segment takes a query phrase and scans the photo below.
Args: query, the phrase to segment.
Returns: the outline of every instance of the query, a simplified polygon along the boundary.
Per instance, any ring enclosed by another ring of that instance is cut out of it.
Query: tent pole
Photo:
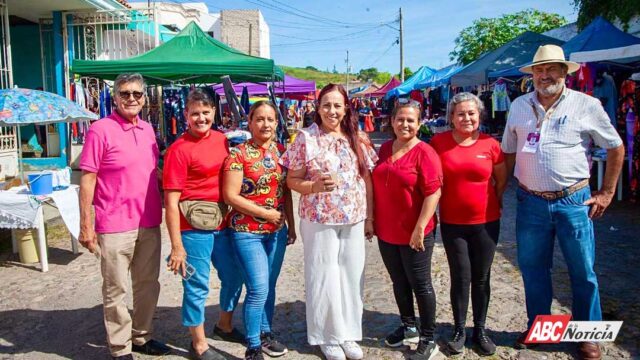
[[[22,156],[23,158],[22,152],[21,137],[21,133],[20,126],[16,126],[15,128],[17,133],[17,137],[18,157],[18,170],[19,174],[18,175],[20,179],[20,183],[23,184],[24,178],[23,166],[22,161]]]

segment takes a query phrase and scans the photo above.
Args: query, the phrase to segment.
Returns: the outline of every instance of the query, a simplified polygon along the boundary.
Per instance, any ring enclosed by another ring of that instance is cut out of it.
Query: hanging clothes
[[[616,113],[616,108],[618,104],[618,98],[614,80],[613,77],[606,73],[599,74],[596,78],[593,90],[593,96],[600,100],[606,113],[607,113],[613,126],[617,128]]]
[[[492,113],[495,119],[495,112],[506,112],[509,110],[511,103],[507,90],[507,84],[504,82],[499,80],[494,84],[494,89],[492,95]]]

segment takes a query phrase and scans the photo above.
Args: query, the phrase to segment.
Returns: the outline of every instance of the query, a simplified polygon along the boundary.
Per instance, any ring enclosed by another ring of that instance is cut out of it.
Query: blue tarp
[[[601,17],[596,17],[584,30],[563,45],[563,49],[567,58],[579,62],[587,62],[609,60],[617,61],[626,63],[629,62],[638,61],[640,56],[640,38],[627,33],[621,30],[606,20]],[[571,59],[571,55],[579,52],[583,54],[575,54],[575,59]],[[586,54],[583,52],[593,52]]]
[[[456,74],[464,68],[464,66],[457,64],[452,64],[436,71],[434,74],[424,81],[416,84],[415,89],[420,89],[432,87],[436,87],[449,84],[451,77]]]
[[[517,77],[527,75],[519,70],[521,67],[527,65],[525,64],[521,64],[523,65],[518,65],[514,67],[503,70],[495,71],[493,71],[488,74],[488,78],[509,77]]]
[[[495,50],[485,54],[478,59],[461,70],[451,78],[451,84],[455,86],[471,86],[486,83],[490,72],[509,69],[517,65],[529,63],[540,45],[550,44],[563,45],[563,41],[533,32],[527,31]]]
[[[391,90],[385,95],[385,99],[396,97],[408,94],[413,90],[416,90],[415,85],[423,82],[430,78],[437,70],[431,68],[427,66],[423,66],[415,72],[411,77],[397,87]]]

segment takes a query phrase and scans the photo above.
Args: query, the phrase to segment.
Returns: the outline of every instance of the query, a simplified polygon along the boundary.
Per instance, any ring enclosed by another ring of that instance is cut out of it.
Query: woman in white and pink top
[[[358,131],[357,120],[349,104],[346,92],[341,85],[329,84],[320,91],[320,102],[313,125],[299,131],[295,141],[283,155],[279,163],[288,168],[287,186],[302,195],[299,204],[300,228],[304,246],[307,334],[310,345],[319,345],[326,358],[332,360],[349,359],[360,359],[364,356],[356,341],[362,340],[362,321],[363,305],[361,296],[364,274],[365,249],[364,239],[373,237],[373,195],[370,172],[378,158],[365,134]]]

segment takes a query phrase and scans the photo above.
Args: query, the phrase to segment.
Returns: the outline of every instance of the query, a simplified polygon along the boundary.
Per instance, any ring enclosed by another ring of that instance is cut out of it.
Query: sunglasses
[[[135,100],[140,100],[144,94],[143,92],[137,91],[120,91],[118,94],[121,99],[126,100],[128,100],[132,94]]]

